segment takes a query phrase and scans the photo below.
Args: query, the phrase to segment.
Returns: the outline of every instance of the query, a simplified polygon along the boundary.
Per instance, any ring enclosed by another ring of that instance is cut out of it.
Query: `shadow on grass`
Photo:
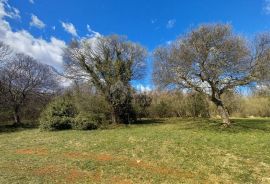
[[[132,123],[132,125],[146,125],[157,124],[164,123],[167,121],[164,119],[143,119],[139,120],[135,121],[137,122]]]
[[[235,118],[231,119],[232,123],[231,127],[226,128],[222,126],[222,122],[220,119],[194,118],[162,118],[160,119],[142,119],[130,125],[152,125],[169,124],[173,124],[177,125],[176,129],[183,130],[204,130],[214,132],[237,133],[243,132],[262,131],[270,134],[270,118]],[[11,125],[0,125],[0,133],[9,133],[28,130],[38,128],[37,124],[24,124],[19,127],[15,127]],[[127,126],[121,125],[117,125],[112,127],[110,126],[103,129],[125,128]]]
[[[253,119],[234,119],[233,126],[232,128],[238,129],[244,131],[251,131],[255,130],[267,132],[269,133],[270,131],[270,118],[266,119],[268,118],[262,119],[264,118],[255,119],[251,118]]]
[[[261,131],[265,132],[270,133],[270,118],[231,118],[232,124],[230,127],[225,128],[222,123],[222,119],[204,118],[169,118],[169,119],[161,121],[162,122],[168,124],[175,124],[177,125],[177,129],[182,130],[202,130],[214,132],[218,132],[235,133],[244,132]]]
[[[266,118],[264,119],[262,118],[254,119],[243,118],[239,119],[235,118],[231,120],[232,123],[230,127],[225,128],[222,123],[223,122],[219,119],[196,119],[190,122],[185,129],[200,129],[213,131],[218,132],[222,132],[235,133],[244,132],[261,131],[265,132],[270,133],[270,118]]]
[[[10,133],[22,131],[26,130],[35,129],[39,127],[36,125],[22,124],[22,125],[18,127],[14,127],[13,125],[4,125],[0,126],[0,133]]]

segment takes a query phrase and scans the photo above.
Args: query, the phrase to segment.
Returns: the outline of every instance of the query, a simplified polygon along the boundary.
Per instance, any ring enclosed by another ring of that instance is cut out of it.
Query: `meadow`
[[[0,183],[31,183],[35,184],[40,183],[164,183],[270,183],[270,119],[265,118],[255,119],[233,119],[233,124],[231,128],[221,128],[221,120],[211,119],[191,119],[169,118],[171,119],[145,120],[133,125],[118,125],[109,129],[88,131],[69,130],[53,132],[40,131],[39,129],[25,129],[1,130],[0,135]]]

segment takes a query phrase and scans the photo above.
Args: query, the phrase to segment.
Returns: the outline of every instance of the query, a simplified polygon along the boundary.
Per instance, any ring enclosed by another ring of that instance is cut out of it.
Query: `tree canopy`
[[[34,96],[38,96],[41,98],[45,95],[49,93],[53,93],[58,85],[57,77],[55,72],[53,68],[47,65],[41,63],[37,61],[31,57],[23,54],[16,54],[12,56],[12,59],[4,64],[1,70],[0,77],[0,82],[1,86],[0,95],[6,97],[2,99],[6,105],[12,107],[14,114],[14,120],[16,125],[20,125],[20,112],[21,108],[30,98],[34,98]]]
[[[112,118],[113,122],[128,122],[131,117],[131,93],[130,95],[131,86],[130,81],[143,77],[147,53],[145,49],[140,45],[126,40],[126,38],[119,36],[114,35],[106,37],[101,36],[90,39],[86,39],[79,41],[74,41],[65,52],[65,56],[66,72],[69,77],[77,79],[89,80],[93,86],[94,85],[97,90],[104,95],[106,99],[112,107]]]
[[[155,50],[154,55],[154,79],[156,84],[161,87],[173,87],[188,88],[207,95],[217,106],[223,119],[224,124],[230,125],[228,112],[220,96],[226,91],[234,89],[239,86],[247,85],[256,82],[267,80],[267,74],[270,68],[270,36],[267,34],[262,34],[257,36],[254,42],[250,43],[241,36],[234,34],[230,25],[218,24],[212,25],[203,25],[198,28],[191,31],[184,36],[180,37],[168,46],[160,47]]]

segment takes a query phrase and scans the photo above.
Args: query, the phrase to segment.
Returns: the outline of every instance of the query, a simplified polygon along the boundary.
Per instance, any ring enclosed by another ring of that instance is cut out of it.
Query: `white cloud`
[[[20,11],[16,8],[13,7],[8,4],[8,0],[0,0],[0,19],[4,18],[2,17],[7,17],[15,19],[19,19],[20,17]]]
[[[265,0],[264,3],[264,10],[266,14],[270,14],[270,0]]]
[[[40,29],[44,28],[46,26],[43,21],[40,20],[36,15],[32,14],[31,19],[30,26],[36,27]]]
[[[34,0],[29,0],[30,3],[33,4],[35,3]]]
[[[150,92],[151,91],[151,87],[147,85],[148,86],[141,85],[143,84],[139,84],[135,86],[136,90],[140,92]]]
[[[75,27],[72,23],[68,23],[62,22],[62,26],[65,30],[67,32],[71,34],[72,36],[77,37],[78,35]]]
[[[89,36],[89,34],[86,36],[91,37],[98,37],[102,35],[100,33],[95,31],[91,29],[90,25],[87,24],[87,29],[90,34]]]
[[[176,20],[175,19],[171,19],[169,20],[168,21],[166,27],[168,29],[170,29],[174,27],[176,23]]]
[[[63,50],[66,46],[65,42],[54,37],[51,37],[49,41],[45,40],[41,38],[37,38],[32,35],[27,30],[13,31],[11,28],[9,22],[5,21],[5,17],[18,18],[16,9],[7,4],[7,0],[0,0],[0,41],[1,41],[9,45],[13,49],[17,52],[21,52],[29,55],[41,62],[51,65],[59,69],[62,67],[63,62],[62,53],[63,55]]]

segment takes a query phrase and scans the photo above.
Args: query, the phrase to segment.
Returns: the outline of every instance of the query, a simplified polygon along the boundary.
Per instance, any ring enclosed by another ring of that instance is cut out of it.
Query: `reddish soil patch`
[[[169,175],[178,176],[176,177],[193,178],[194,176],[194,174],[190,172],[184,171],[177,169],[165,167],[155,166],[151,164],[144,162],[139,162],[130,160],[127,162],[129,166],[137,168],[145,169],[150,171],[151,172],[156,174]]]
[[[137,160],[133,160],[126,158],[113,157],[112,155],[106,154],[98,154],[82,152],[83,153],[77,152],[72,152],[70,153],[66,153],[64,154],[66,157],[74,159],[74,158],[79,159],[89,159],[97,161],[109,161],[120,162],[124,162],[128,164],[128,166],[139,169],[144,169],[149,171],[155,174],[159,174],[172,176],[184,178],[194,178],[194,174],[190,172],[184,171],[177,169],[166,167],[162,167],[153,165],[149,163],[143,162],[142,161],[138,162]]]
[[[16,150],[17,155],[18,154],[31,155],[47,155],[48,153],[49,152],[45,149],[39,148],[36,149],[20,149]]]
[[[102,178],[101,172],[95,172],[94,174],[93,172],[93,177],[94,181],[95,181],[99,183],[101,182]]]
[[[119,176],[115,176],[111,178],[110,181],[111,183],[120,184],[132,184],[133,183],[132,180],[127,179]]]
[[[39,168],[34,171],[34,174],[41,176],[48,176],[48,175],[52,176],[56,176],[63,175],[64,171],[64,169],[62,167],[54,165],[47,165],[47,166]]]
[[[108,154],[98,154],[90,153],[80,152],[82,153],[78,152],[71,152],[69,153],[65,153],[64,155],[69,158],[76,159],[88,159],[100,161],[110,161],[115,159],[110,155]]]
[[[110,161],[114,159],[111,155],[105,154],[99,154],[101,155],[97,155],[93,156],[95,157],[95,160],[102,161]]]
[[[89,177],[90,179],[90,173],[85,172],[80,170],[75,169],[71,169],[68,173],[68,174],[65,179],[68,183],[76,183],[74,182],[79,181],[85,179]]]
[[[194,178],[194,174],[190,172],[185,171],[173,168],[167,167],[156,166],[150,163],[135,160],[127,158],[120,157],[116,157],[108,154],[100,154],[85,152],[69,152],[64,154],[64,156],[70,159],[88,159],[100,162],[108,162],[110,161],[117,162],[120,164],[126,163],[130,167],[137,169],[143,169],[155,174],[184,178],[188,178],[189,179]],[[36,174],[40,175],[44,175],[57,176],[61,175],[67,178],[67,181],[76,181],[81,178],[91,177],[95,181],[100,182],[102,179],[101,173],[96,172],[96,173],[85,172],[80,170],[72,169],[68,169],[64,167],[60,167],[52,165],[49,165],[36,171]],[[35,155],[47,155],[48,151],[45,149],[40,149],[22,149],[16,150],[16,154]],[[115,177],[111,180],[120,180],[112,183],[124,183],[128,184],[133,182],[132,181],[118,177]]]
[[[97,173],[93,173],[85,171],[84,171],[74,168],[68,168],[64,166],[60,165],[48,165],[43,167],[42,167],[35,170],[33,173],[41,177],[50,177],[55,179],[57,178],[64,181],[64,183],[75,183],[81,181],[98,181],[102,180],[95,175]]]

